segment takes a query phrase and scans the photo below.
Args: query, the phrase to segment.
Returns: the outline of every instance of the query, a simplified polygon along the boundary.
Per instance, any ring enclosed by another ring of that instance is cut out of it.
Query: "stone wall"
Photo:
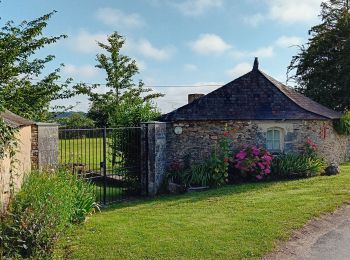
[[[58,166],[58,125],[50,123],[36,123],[32,128],[32,148],[31,159],[33,167],[31,168],[40,170],[45,169],[49,169]]]
[[[302,151],[304,144],[308,137],[312,139],[319,147],[319,153],[329,162],[334,162],[339,163],[349,159],[349,137],[337,134],[333,128],[331,120],[288,120],[284,121],[262,120],[257,120],[253,121],[185,121],[167,124],[167,165],[173,161],[182,161],[187,155],[192,162],[200,162],[207,157],[223,135],[225,131],[228,131],[233,141],[232,149],[236,150],[241,146],[247,144],[256,144],[265,148],[266,140],[266,132],[268,128],[275,127],[280,128],[284,136],[282,143],[285,152],[298,152]],[[175,134],[175,127],[178,132],[183,132],[180,134]]]
[[[0,214],[6,208],[10,198],[12,187],[14,192],[17,192],[20,188],[22,184],[25,174],[30,172],[31,168],[31,126],[25,126],[21,127],[16,135],[18,145],[15,157],[15,162],[12,169],[13,171],[12,173],[10,172],[11,164],[10,158],[8,156],[1,160],[0,161]]]

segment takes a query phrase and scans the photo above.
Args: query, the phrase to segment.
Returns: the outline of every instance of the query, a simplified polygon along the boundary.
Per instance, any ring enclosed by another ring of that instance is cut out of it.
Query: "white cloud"
[[[226,51],[232,48],[232,46],[225,42],[220,36],[213,34],[203,34],[199,36],[199,38],[195,41],[190,43],[191,48],[196,52],[200,54],[221,54]]]
[[[270,0],[266,2],[270,3],[269,4],[269,15],[271,19],[289,23],[298,22],[305,22],[314,21],[317,17],[320,11],[320,5],[323,0],[292,0],[294,1],[286,0]]]
[[[174,53],[175,52],[175,48],[170,46],[168,47],[159,48],[155,47],[146,39],[143,39],[135,43],[131,43],[131,47],[132,45],[134,46],[130,48],[136,48],[137,51],[144,56],[150,58],[161,61],[169,59]]]
[[[194,71],[198,70],[198,67],[196,65],[192,64],[186,64],[185,63],[184,68],[186,71],[191,71],[189,72]]]
[[[103,23],[109,26],[117,27],[121,26],[130,27],[140,27],[144,25],[145,25],[145,23],[141,16],[137,13],[127,14],[118,9],[116,9],[107,7],[105,8],[99,8],[96,12],[96,18]]]
[[[91,78],[96,76],[99,72],[97,68],[91,65],[88,65],[78,66],[70,64],[66,64],[63,68],[63,72],[68,75],[71,76],[78,76],[86,78]]]
[[[166,60],[172,57],[176,50],[174,46],[169,46],[158,48],[152,45],[152,44],[148,39],[135,40],[131,38],[127,38],[125,42],[123,49],[129,55],[133,56],[135,53],[143,55],[145,57],[161,61]],[[99,53],[103,50],[98,46],[97,42],[108,43],[107,38],[108,37],[107,33],[101,33],[103,32],[95,33],[91,33],[85,30],[80,30],[77,34],[71,37],[68,42],[69,46],[74,50],[78,52],[89,54],[95,54]],[[139,64],[141,70],[143,66],[144,68],[145,63]]]
[[[91,33],[85,30],[80,30],[77,34],[72,36],[69,40],[69,44],[71,48],[79,52],[84,53],[97,53],[102,50],[101,49],[96,42],[100,42],[107,43],[107,34],[103,33]]]
[[[223,6],[223,0],[186,0],[180,3],[174,4],[181,12],[183,14],[189,16],[198,16],[203,14],[210,10],[214,9],[215,8],[219,8]]]
[[[300,22],[307,23],[315,22],[318,18],[318,14],[320,13],[320,5],[323,0],[264,0],[264,2],[267,6],[267,12],[264,14],[258,13],[250,15],[243,17],[243,21],[253,26],[256,26],[265,20],[271,20],[278,21],[291,24]]]
[[[197,93],[203,94],[207,94],[222,86],[224,84],[221,82],[196,82],[188,85],[193,87],[174,87],[154,89],[158,92],[165,94],[165,97],[160,98],[156,101],[158,105],[161,109],[162,113],[167,113],[184,105],[188,103],[188,94]]]
[[[256,13],[256,14],[245,16],[243,17],[243,21],[247,24],[252,26],[255,27],[261,23],[265,18],[261,13]]]
[[[266,47],[262,47],[252,51],[248,51],[234,50],[231,51],[230,54],[232,56],[236,59],[249,58],[257,57],[266,58],[272,57],[274,54],[274,48],[273,46],[270,46]]]
[[[291,36],[280,36],[276,41],[276,45],[280,47],[289,47],[302,44],[303,40],[301,37]]]
[[[248,72],[252,70],[252,64],[251,64],[244,62],[238,64],[232,68],[226,71],[226,73],[229,77],[236,78],[243,75]]]
[[[267,46],[269,47],[262,47],[250,53],[250,56],[259,57],[263,58],[272,57],[274,54],[274,50],[272,46]]]

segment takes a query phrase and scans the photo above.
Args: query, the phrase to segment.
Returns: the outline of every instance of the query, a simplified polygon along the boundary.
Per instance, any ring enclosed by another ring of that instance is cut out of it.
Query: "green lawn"
[[[80,138],[78,139],[60,139],[59,144],[59,155],[60,163],[65,165],[75,163],[81,163],[86,165],[86,170],[100,170],[100,162],[103,161],[103,138]]]
[[[94,170],[100,171],[100,164],[103,160],[103,138],[79,138],[75,139],[59,139],[59,159],[61,164],[63,165],[84,164],[87,171]],[[111,144],[112,140],[109,138],[107,138],[107,149],[106,153],[107,157],[107,165],[108,169],[112,169],[111,156]]]
[[[179,196],[166,196],[155,199],[122,204],[91,217],[85,225],[77,226],[70,230],[66,236],[60,239],[54,257],[65,257],[71,259],[220,259],[229,259],[257,258],[273,250],[278,240],[288,238],[292,230],[303,226],[308,220],[323,213],[333,211],[338,206],[350,200],[350,165],[344,165],[342,174],[330,177],[317,177],[308,179],[291,181],[247,184],[226,187],[199,193],[192,193]]]

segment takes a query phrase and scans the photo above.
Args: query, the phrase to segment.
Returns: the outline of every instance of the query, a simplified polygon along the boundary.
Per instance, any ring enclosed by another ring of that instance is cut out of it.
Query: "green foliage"
[[[15,135],[18,131],[18,129],[13,127],[9,125],[1,118],[0,119],[0,161],[4,159],[6,157],[10,159],[9,178],[10,195],[10,199],[13,197],[14,193],[14,177],[16,166],[16,162],[15,156],[17,149],[18,145],[18,141]],[[1,201],[0,202],[0,208],[2,208]],[[0,112],[2,111],[0,106]],[[1,164],[0,162],[0,166],[1,168]]]
[[[175,182],[179,184],[185,185],[186,187],[195,186],[205,186],[216,187],[225,185],[227,183],[229,162],[230,152],[230,140],[225,133],[224,137],[219,140],[218,144],[212,151],[209,157],[204,163],[200,164],[190,164],[188,156],[185,159],[185,166],[181,166],[178,162],[174,162],[170,165],[170,169],[168,171],[168,178]]]
[[[154,99],[163,95],[159,93],[153,93],[151,89],[144,87],[144,83],[140,80],[137,85],[133,79],[138,72],[136,62],[129,57],[121,53],[121,49],[125,42],[124,38],[116,32],[115,32],[108,37],[108,43],[106,44],[99,42],[98,44],[104,52],[96,56],[98,63],[96,67],[104,70],[107,75],[106,80],[106,86],[108,91],[104,93],[96,93],[93,91],[95,86],[90,88],[86,87],[84,89],[85,94],[89,95],[92,104],[88,115],[97,121],[95,117],[100,117],[103,119],[97,122],[100,124],[105,124],[110,127],[133,126],[138,126],[141,122],[151,120],[161,115],[153,102]]]
[[[94,121],[91,119],[82,114],[77,112],[72,112],[69,117],[61,118],[57,120],[58,123],[67,128],[90,128],[94,127]]]
[[[144,87],[144,83],[140,81],[136,84],[133,79],[138,72],[136,62],[129,57],[121,53],[121,49],[125,42],[124,38],[116,32],[115,32],[107,38],[108,43],[106,44],[99,42],[98,44],[102,49],[103,53],[97,54],[96,58],[98,62],[96,67],[102,69],[106,74],[106,86],[108,90],[104,93],[94,93],[94,87],[85,87],[84,91],[89,97],[92,104],[88,116],[96,120],[98,125],[106,126],[114,128],[139,126],[141,122],[148,121],[154,119],[160,115],[158,110],[153,101],[156,98],[163,95],[159,93],[155,93],[150,89]],[[138,159],[139,140],[133,135],[127,132],[131,129],[127,129],[120,134],[117,133],[112,135],[112,142],[110,146],[112,155],[112,166],[117,164],[118,154],[123,154],[123,165],[117,165],[126,169],[134,168],[139,163]],[[134,172],[128,171],[128,180],[137,186],[139,183],[139,175]]]
[[[310,36],[307,44],[300,47],[300,51],[298,55],[294,56],[288,69],[288,73],[295,73],[291,78],[297,82],[299,86],[298,90],[302,93],[320,103],[334,109],[341,111],[350,108],[350,46],[350,39],[349,0],[328,0],[321,4],[322,10],[320,16],[322,20],[320,24],[312,27],[309,32]]]
[[[27,118],[43,121],[48,119],[51,115],[49,111],[50,102],[54,100],[72,97],[75,92],[69,88],[73,79],[68,79],[60,83],[56,83],[61,80],[60,67],[47,74],[42,74],[47,64],[54,60],[55,55],[49,55],[43,58],[39,58],[37,54],[39,50],[58,41],[67,36],[63,35],[49,37],[43,36],[46,27],[48,22],[55,12],[52,12],[31,21],[23,21],[19,25],[15,25],[13,21],[6,22],[0,30],[0,104],[11,111]]]
[[[53,245],[59,235],[69,223],[83,222],[87,214],[91,213],[94,207],[94,194],[90,185],[70,174],[62,170],[55,173],[41,173],[34,172],[29,175],[25,181],[20,192],[19,192],[11,203],[8,214],[4,216],[1,222],[1,228],[0,233],[2,257],[9,258],[48,258],[51,254]]]
[[[335,129],[339,134],[350,135],[350,112],[348,111],[338,120],[334,121],[334,123],[333,124]]]
[[[306,156],[302,154],[282,154],[275,157],[272,162],[272,175],[277,178],[300,178],[311,177],[319,175],[323,172],[326,166],[325,161],[317,157],[310,156]]]

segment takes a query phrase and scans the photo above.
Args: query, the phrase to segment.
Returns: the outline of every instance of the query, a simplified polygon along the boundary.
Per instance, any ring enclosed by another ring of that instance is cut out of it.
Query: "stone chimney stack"
[[[189,94],[188,97],[188,104],[192,103],[193,101],[198,99],[206,95],[202,94]]]

